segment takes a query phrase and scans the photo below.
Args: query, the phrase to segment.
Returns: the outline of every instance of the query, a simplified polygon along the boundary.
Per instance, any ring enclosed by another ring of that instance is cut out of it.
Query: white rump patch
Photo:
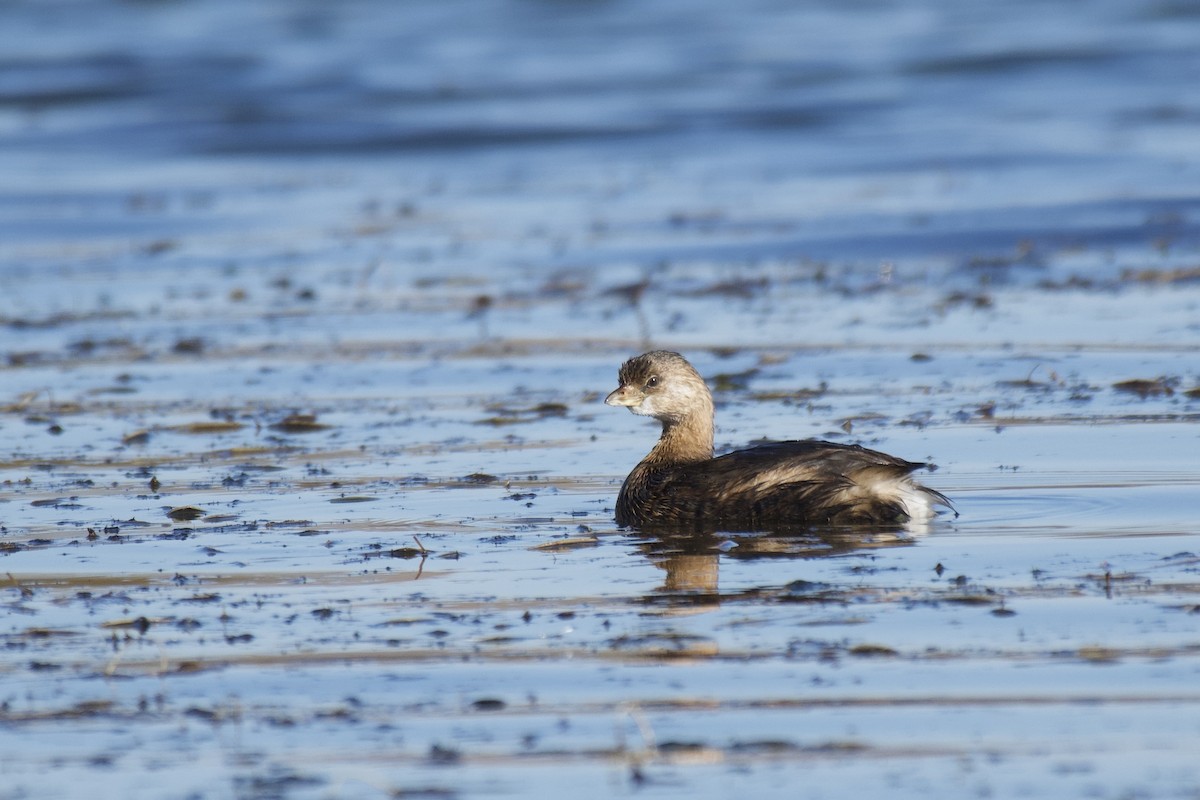
[[[902,507],[909,518],[904,527],[914,533],[924,532],[928,530],[928,523],[936,516],[934,496],[915,483],[907,476],[898,477],[892,476],[881,478],[877,476],[859,485],[881,499],[894,502]]]

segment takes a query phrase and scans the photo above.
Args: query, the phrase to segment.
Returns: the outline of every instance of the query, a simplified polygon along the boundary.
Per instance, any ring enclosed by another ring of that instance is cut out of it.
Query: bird
[[[913,481],[912,472],[934,465],[910,461],[860,446],[811,439],[772,442],[714,457],[714,405],[711,391],[698,371],[678,352],[655,350],[629,359],[618,369],[619,386],[604,399],[607,405],[628,408],[634,414],[652,417],[662,423],[662,433],[656,444],[624,480],[617,499],[615,515],[618,526],[643,530],[769,531],[824,526],[888,526],[923,525],[936,515],[936,506],[954,507],[944,494]]]

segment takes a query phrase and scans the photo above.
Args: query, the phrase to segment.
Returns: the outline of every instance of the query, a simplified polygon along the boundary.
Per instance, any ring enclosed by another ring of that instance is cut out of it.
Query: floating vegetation
[[[1115,390],[1136,395],[1144,399],[1151,397],[1166,396],[1172,396],[1180,380],[1176,377],[1161,377],[1153,379],[1134,379],[1122,381],[1112,384]]]
[[[1150,284],[1166,285],[1185,284],[1200,282],[1200,265],[1165,269],[1157,268],[1127,269],[1122,271],[1120,277],[1122,281]]]
[[[760,373],[759,368],[752,368],[736,373],[718,373],[707,379],[714,391],[721,392],[735,392],[747,390],[752,379]]]
[[[865,643],[850,647],[847,652],[850,655],[858,657],[896,657],[900,654],[893,648],[885,645],[869,643]]]
[[[569,408],[565,403],[553,402],[543,402],[527,408],[518,408],[502,405],[495,405],[488,408],[494,414],[477,422],[483,425],[502,426],[535,422],[546,418],[557,417],[564,417],[569,413]]]
[[[240,430],[245,426],[241,423],[229,420],[212,420],[208,421],[193,422],[177,426],[171,429],[183,433],[201,435],[230,433]]]
[[[199,355],[203,353],[206,347],[205,341],[199,337],[191,337],[177,340],[172,347],[172,352],[176,354],[191,355]]]
[[[126,435],[122,437],[122,444],[127,445],[143,445],[149,442],[151,438],[151,432],[147,430],[139,430]]]
[[[173,520],[180,521],[192,521],[202,517],[207,513],[204,509],[194,506],[184,506],[174,507],[167,510],[166,515]]]
[[[576,536],[574,537],[566,537],[545,542],[534,545],[531,549],[544,551],[565,550],[583,547],[588,547],[597,545],[600,541],[598,537],[594,536]]]
[[[996,385],[1006,388],[1016,388],[1039,391],[1045,391],[1055,388],[1059,388],[1063,385],[1061,380],[1055,372],[1049,370],[1047,380],[1041,381],[1035,380],[1034,376],[1041,367],[1041,365],[1033,368],[1025,378],[1004,380],[998,381]]]
[[[329,425],[318,422],[315,414],[292,414],[269,426],[273,430],[293,434],[317,432],[329,429]]]

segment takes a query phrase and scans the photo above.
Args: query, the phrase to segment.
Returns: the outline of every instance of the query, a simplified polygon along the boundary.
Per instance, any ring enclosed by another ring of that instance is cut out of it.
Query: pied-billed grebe
[[[926,521],[934,515],[933,505],[951,505],[943,494],[913,482],[910,472],[929,465],[905,460],[862,447],[815,440],[774,442],[713,458],[714,406],[708,386],[688,361],[676,352],[652,351],[626,361],[619,370],[619,387],[605,398],[608,405],[628,407],[635,414],[654,417],[663,423],[661,438],[625,480],[617,499],[616,518],[619,525],[639,528],[761,530],[817,525],[895,525]]]

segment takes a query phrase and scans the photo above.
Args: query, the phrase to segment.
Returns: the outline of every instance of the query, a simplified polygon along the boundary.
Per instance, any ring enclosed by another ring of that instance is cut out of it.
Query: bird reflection
[[[840,556],[864,550],[911,545],[916,540],[901,528],[864,530],[848,527],[755,533],[700,532],[684,534],[675,532],[656,535],[644,530],[639,535],[638,546],[651,563],[665,571],[666,575],[662,585],[648,596],[648,600],[682,608],[702,608],[719,604],[723,596],[718,582],[721,558],[743,560],[780,558],[810,559]]]

